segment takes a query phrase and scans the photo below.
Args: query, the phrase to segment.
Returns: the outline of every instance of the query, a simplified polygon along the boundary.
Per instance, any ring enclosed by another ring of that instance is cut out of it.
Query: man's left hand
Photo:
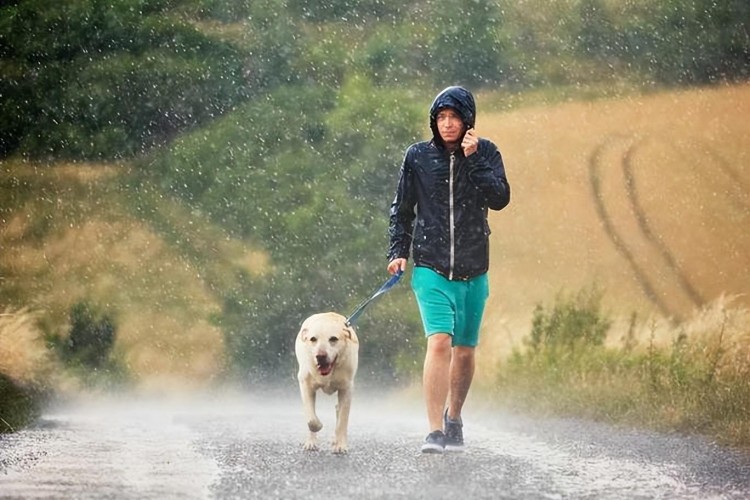
[[[462,141],[461,146],[463,150],[465,158],[476,152],[478,148],[479,139],[475,132],[473,128],[467,130]]]

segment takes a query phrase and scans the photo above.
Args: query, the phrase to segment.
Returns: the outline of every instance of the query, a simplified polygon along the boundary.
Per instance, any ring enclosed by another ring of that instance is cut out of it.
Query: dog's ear
[[[354,330],[352,326],[345,325],[343,330],[348,339],[351,340],[354,334]]]
[[[299,336],[303,342],[307,342],[308,338],[308,331],[307,327],[302,327],[298,335],[300,335]]]

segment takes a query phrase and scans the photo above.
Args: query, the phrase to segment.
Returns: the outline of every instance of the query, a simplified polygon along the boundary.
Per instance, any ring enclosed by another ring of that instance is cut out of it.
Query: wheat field
[[[478,133],[493,140],[502,151],[513,196],[508,209],[491,215],[491,294],[483,330],[486,345],[484,363],[494,362],[499,354],[509,352],[529,330],[532,310],[537,303],[550,304],[557,295],[596,285],[604,294],[603,307],[617,322],[636,312],[643,318],[657,317],[675,324],[688,319],[725,296],[740,309],[750,304],[750,162],[750,84],[654,93],[636,97],[570,103],[483,115],[479,98]]]

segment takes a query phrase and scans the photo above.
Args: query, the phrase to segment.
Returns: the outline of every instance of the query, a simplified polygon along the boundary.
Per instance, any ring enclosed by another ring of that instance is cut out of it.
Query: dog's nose
[[[328,360],[328,356],[324,354],[320,354],[315,356],[316,358],[316,360],[319,365],[323,365],[327,364]]]

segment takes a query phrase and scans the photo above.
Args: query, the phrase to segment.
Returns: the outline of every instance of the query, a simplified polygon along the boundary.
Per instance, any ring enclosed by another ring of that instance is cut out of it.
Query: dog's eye
[[[332,344],[336,344],[334,343],[338,342],[339,338],[335,336],[333,336],[329,338],[329,342]]]
[[[317,342],[317,337],[313,336],[309,338],[309,341],[313,343]]]

